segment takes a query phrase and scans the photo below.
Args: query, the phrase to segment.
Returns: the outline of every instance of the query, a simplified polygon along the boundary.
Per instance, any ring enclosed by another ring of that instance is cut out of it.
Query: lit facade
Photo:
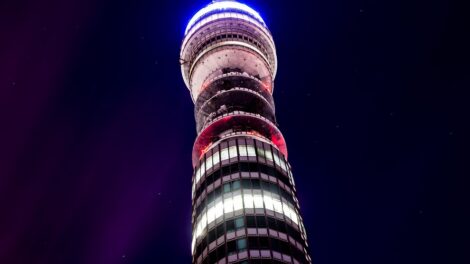
[[[195,14],[188,24],[182,45],[180,57],[183,77],[195,105],[195,116],[198,135],[193,147],[192,159],[194,170],[192,181],[192,224],[193,228],[191,249],[194,263],[311,263],[305,229],[300,215],[295,185],[287,158],[287,148],[283,137],[276,125],[275,110],[273,98],[273,83],[277,69],[276,51],[273,39],[261,16],[251,8],[239,2],[225,0],[213,2]]]

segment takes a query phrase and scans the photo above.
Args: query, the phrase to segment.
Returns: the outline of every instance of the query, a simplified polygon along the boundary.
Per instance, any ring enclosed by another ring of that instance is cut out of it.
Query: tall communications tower
[[[192,160],[194,171],[192,179],[192,259],[193,264],[234,263],[312,263],[308,254],[306,234],[300,213],[295,186],[287,156],[286,142],[276,124],[274,101],[272,95],[277,66],[275,45],[271,34],[262,18],[255,10],[240,2],[224,0],[213,2],[196,13],[188,23],[182,45],[180,57],[183,78],[195,105],[195,116],[198,135],[193,147]]]

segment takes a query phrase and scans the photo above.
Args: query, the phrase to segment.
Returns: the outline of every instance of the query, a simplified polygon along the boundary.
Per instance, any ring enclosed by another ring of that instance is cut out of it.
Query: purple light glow
[[[248,6],[244,4],[238,2],[232,1],[221,1],[219,2],[214,2],[203,8],[194,15],[188,23],[185,32],[185,36],[189,32],[190,28],[202,17],[207,14],[211,12],[216,11],[236,10],[248,13],[255,18],[261,23],[265,26],[265,23],[260,14]]]

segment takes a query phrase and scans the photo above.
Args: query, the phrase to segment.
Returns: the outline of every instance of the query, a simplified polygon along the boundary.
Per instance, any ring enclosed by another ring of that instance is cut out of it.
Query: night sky
[[[191,149],[196,135],[192,101],[182,79],[178,60],[180,46],[186,24],[194,13],[210,1],[168,0],[71,0],[27,1],[0,2],[0,264],[111,263],[190,263],[191,215]],[[465,167],[461,140],[470,135],[462,130],[468,122],[468,98],[463,95],[470,86],[468,27],[463,18],[468,15],[458,3],[447,1],[397,1],[319,0],[301,1],[245,0],[247,4],[259,11],[271,30],[277,46],[279,65],[274,92],[278,122],[286,140],[314,264],[380,263],[469,263],[470,242],[466,215],[469,211]]]

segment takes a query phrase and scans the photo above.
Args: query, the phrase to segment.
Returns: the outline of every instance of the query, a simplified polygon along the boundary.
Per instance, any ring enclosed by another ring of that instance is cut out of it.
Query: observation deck
[[[191,93],[194,102],[208,84],[208,80],[233,69],[241,69],[250,76],[254,76],[268,85],[272,93],[272,85],[277,69],[277,61],[275,45],[272,36],[260,15],[255,11],[246,5],[235,1],[216,1],[203,8],[193,16],[187,26],[181,49],[180,58],[182,72],[185,83]]]

